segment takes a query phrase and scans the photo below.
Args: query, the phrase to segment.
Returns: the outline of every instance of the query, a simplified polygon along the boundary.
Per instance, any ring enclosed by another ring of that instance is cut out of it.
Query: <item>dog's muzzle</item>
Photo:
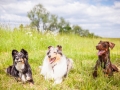
[[[21,59],[15,59],[15,62],[20,63],[18,62],[23,62],[23,60]]]
[[[51,65],[56,59],[56,57],[52,58],[49,58],[49,61]]]

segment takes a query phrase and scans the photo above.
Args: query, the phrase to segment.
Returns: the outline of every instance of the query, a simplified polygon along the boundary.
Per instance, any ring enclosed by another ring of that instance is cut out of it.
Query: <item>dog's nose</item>
[[[16,61],[17,60],[20,58],[16,57]]]
[[[48,57],[50,58],[52,56],[49,55]]]
[[[99,46],[97,44],[96,48],[97,50]]]

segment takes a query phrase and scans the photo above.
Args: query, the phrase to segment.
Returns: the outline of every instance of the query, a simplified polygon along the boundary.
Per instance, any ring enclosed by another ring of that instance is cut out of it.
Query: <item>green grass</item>
[[[95,79],[94,80],[92,76],[93,68],[97,59],[97,51],[95,47],[100,40],[107,40],[116,44],[116,45],[111,52],[111,61],[119,67],[120,65],[120,39],[112,39],[106,38],[108,39],[102,38],[89,38],[81,37],[74,35],[59,35],[55,36],[50,34],[43,34],[35,32],[32,32],[32,36],[25,34],[28,32],[26,31],[16,31],[0,30],[0,89],[3,90],[120,90],[120,73],[115,73],[115,75],[110,78],[105,77],[100,68],[99,71],[99,76]],[[53,86],[53,81],[45,81],[43,77],[40,74],[39,65],[41,65],[46,53],[48,45],[49,46],[53,46],[62,45],[63,49],[63,53],[68,57],[73,59],[74,61],[74,68],[69,74],[67,78],[59,85]],[[11,52],[14,48],[20,51],[23,48],[28,51],[29,57],[29,63],[31,66],[33,74],[33,78],[35,83],[33,87],[30,87],[28,83],[24,84],[20,83],[22,82],[17,82],[14,78],[6,74],[3,70],[12,64],[12,59]]]

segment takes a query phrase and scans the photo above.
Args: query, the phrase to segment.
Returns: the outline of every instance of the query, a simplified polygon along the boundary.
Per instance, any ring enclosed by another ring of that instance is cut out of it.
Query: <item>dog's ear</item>
[[[114,48],[115,44],[111,42],[109,42],[109,46],[112,50]]]
[[[22,49],[21,48],[21,52],[26,56],[27,59],[28,57],[28,52],[26,50]]]
[[[48,46],[48,51],[51,47],[53,46]]]
[[[12,50],[12,55],[13,59],[14,57],[18,52],[17,50]]]
[[[99,43],[103,42],[101,41],[100,39]]]
[[[57,45],[58,50],[62,51],[62,46],[61,45]]]

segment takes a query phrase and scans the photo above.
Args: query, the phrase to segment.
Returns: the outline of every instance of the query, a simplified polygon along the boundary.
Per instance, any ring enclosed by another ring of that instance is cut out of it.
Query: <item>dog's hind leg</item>
[[[34,84],[34,82],[32,78],[32,74],[26,74],[26,79],[30,84]]]
[[[112,67],[113,71],[119,72],[118,68],[114,65],[112,63]]]
[[[65,79],[68,75],[68,73],[67,73],[64,75]]]
[[[65,75],[64,74],[65,79],[67,77],[70,70],[73,69],[73,60],[72,59],[68,59],[67,64],[67,71]]]

